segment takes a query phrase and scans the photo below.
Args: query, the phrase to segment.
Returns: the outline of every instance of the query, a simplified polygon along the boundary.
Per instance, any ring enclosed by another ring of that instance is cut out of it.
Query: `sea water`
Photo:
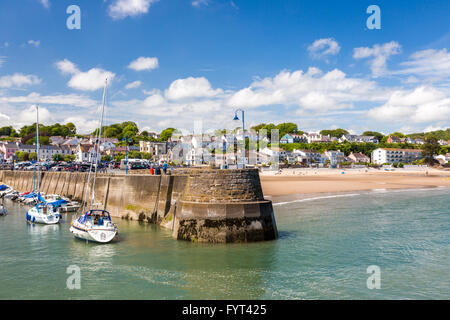
[[[61,224],[52,226],[28,224],[25,219],[26,207],[10,201],[5,202],[10,215],[0,218],[0,299],[450,299],[450,188],[423,190],[382,191],[329,195],[315,195],[274,204],[274,208],[279,234],[279,240],[266,242],[242,244],[202,244],[173,240],[171,232],[155,225],[116,219],[119,226],[119,240],[109,244],[88,243],[74,238],[69,230],[71,220],[75,215],[65,215]],[[380,288],[369,289],[368,280],[373,274],[367,272],[368,266],[378,266]]]

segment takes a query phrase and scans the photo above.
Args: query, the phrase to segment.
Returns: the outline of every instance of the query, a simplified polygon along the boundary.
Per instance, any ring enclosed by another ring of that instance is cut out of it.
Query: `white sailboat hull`
[[[117,233],[117,228],[114,226],[89,226],[85,224],[82,224],[75,220],[72,223],[70,230],[76,238],[101,243],[107,243],[112,241],[116,237]]]
[[[43,214],[42,210],[38,210],[35,206],[27,212],[26,217],[27,221],[33,223],[46,224],[50,225],[51,224],[55,224],[59,223],[61,217],[58,210],[56,212],[44,213]]]

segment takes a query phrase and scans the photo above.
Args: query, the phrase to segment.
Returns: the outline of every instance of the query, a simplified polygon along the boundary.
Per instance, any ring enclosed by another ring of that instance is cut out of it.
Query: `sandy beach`
[[[264,194],[268,198],[302,194],[333,193],[378,190],[443,187],[450,187],[450,171],[446,171],[433,169],[427,169],[413,171],[401,169],[395,169],[395,171],[385,171],[374,169],[311,169],[284,169],[281,173],[277,174],[273,171],[261,172],[260,177]]]

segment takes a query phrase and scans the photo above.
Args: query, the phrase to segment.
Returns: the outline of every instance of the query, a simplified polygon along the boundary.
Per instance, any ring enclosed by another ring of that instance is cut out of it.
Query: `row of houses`
[[[198,165],[207,163],[224,164],[236,164],[242,161],[242,151],[239,145],[239,135],[229,135],[225,134],[216,136],[205,134],[193,134],[182,136],[172,137],[166,142],[160,142],[140,141],[139,146],[118,146],[119,141],[115,138],[102,138],[99,147],[100,156],[108,156],[112,158],[119,154],[123,154],[127,151],[138,151],[150,154],[153,161],[158,162],[175,162],[187,165]],[[402,162],[409,163],[421,159],[421,150],[413,149],[378,148],[372,152],[370,158],[361,153],[352,153],[347,156],[340,150],[326,150],[322,153],[312,150],[294,150],[290,152],[277,147],[268,148],[260,143],[260,151],[256,153],[256,145],[251,139],[252,151],[246,150],[245,162],[249,164],[267,164],[274,161],[306,164],[304,165],[318,164],[336,166],[344,162],[359,163],[367,163],[371,162],[375,164],[394,163]],[[75,155],[75,161],[82,162],[91,162],[96,156],[95,137],[91,136],[83,138],[76,138],[50,137],[50,145],[40,146],[39,159],[43,161],[52,160],[56,154],[63,155]],[[345,135],[338,139],[318,134],[305,134],[301,135],[284,135],[279,143],[288,143],[302,141],[309,143],[321,141],[331,141],[368,142],[377,143],[376,138],[371,136]],[[25,145],[17,142],[0,143],[0,160],[11,160],[17,152],[35,152],[36,145]],[[446,161],[445,155],[439,161]]]
[[[345,142],[356,143],[372,143],[377,144],[380,142],[375,136],[353,135],[349,134],[343,135],[340,138],[332,137],[328,135],[322,135],[318,133],[305,133],[301,135],[291,134],[285,134],[280,140],[280,144],[295,143],[318,143],[337,142],[341,143]],[[401,138],[394,136],[388,136],[386,142],[392,144],[390,143],[409,144],[422,145],[425,143],[423,139],[419,138],[413,138],[407,137]],[[441,145],[450,145],[450,141],[446,141],[441,139],[437,142]]]
[[[35,153],[36,151],[36,145],[29,145],[23,144],[19,142],[6,142],[4,143],[0,143],[0,160],[6,161],[14,159],[15,154],[18,152]],[[46,145],[44,146],[40,146],[39,153],[39,159],[44,160],[49,160],[53,159],[54,155],[58,154],[63,156],[67,155],[72,154],[72,150],[67,146],[62,146]]]
[[[410,144],[422,145],[425,143],[424,139],[420,138],[413,138],[407,137],[401,138],[394,136],[389,136],[386,141],[388,143]],[[438,143],[443,146],[450,145],[450,140],[446,140],[440,139],[439,138]]]
[[[375,144],[379,143],[378,139],[374,136],[350,135],[351,134],[343,135],[339,138],[333,137],[329,135],[323,135],[319,133],[305,133],[301,135],[291,134],[285,134],[280,140],[280,144],[295,143],[320,143],[337,142],[341,143],[345,142],[368,143],[375,143]]]
[[[49,161],[53,160],[55,155],[65,156],[68,155],[74,155],[75,161],[80,162],[89,162],[93,159],[97,151],[95,148],[95,137],[79,138],[70,138],[66,139],[61,137],[50,137],[50,145],[41,145],[39,148],[39,161]],[[17,141],[15,142],[6,142],[0,143],[0,161],[10,161],[14,159],[17,152],[36,153],[36,145],[26,145]],[[131,146],[127,147],[123,146],[116,146],[118,140],[114,138],[102,138],[99,147],[99,154],[104,155],[113,156],[125,153],[127,149],[130,151],[139,151],[139,147]]]

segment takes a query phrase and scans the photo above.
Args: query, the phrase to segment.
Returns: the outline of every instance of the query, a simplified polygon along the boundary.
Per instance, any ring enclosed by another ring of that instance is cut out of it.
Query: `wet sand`
[[[398,169],[395,171],[383,171],[372,169],[368,170],[360,169],[290,169],[284,171],[280,174],[275,174],[272,172],[263,172],[260,175],[264,196],[273,197],[303,194],[332,193],[336,193],[356,191],[365,191],[385,189],[403,189],[420,188],[443,187],[450,187],[450,171],[436,170],[432,169],[420,171],[410,171]]]

